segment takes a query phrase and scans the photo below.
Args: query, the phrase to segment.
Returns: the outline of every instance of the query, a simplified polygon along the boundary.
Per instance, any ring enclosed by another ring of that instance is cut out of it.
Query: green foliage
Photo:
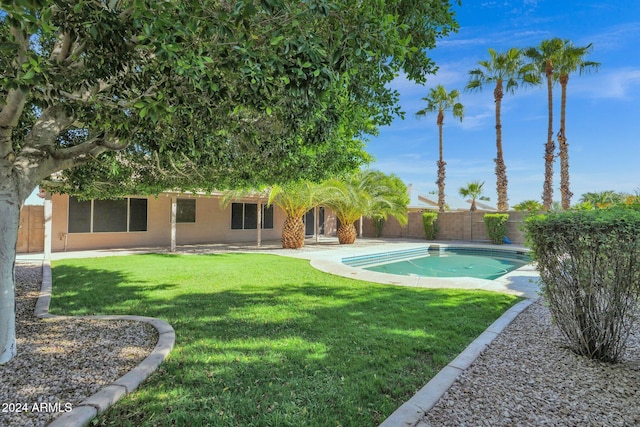
[[[607,191],[595,192],[590,192],[582,194],[579,200],[579,205],[586,209],[590,206],[593,209],[605,209],[616,205],[623,204],[629,195],[628,194],[611,190],[605,190]]]
[[[486,226],[488,234],[490,239],[493,244],[503,244],[506,233],[507,227],[506,225],[509,218],[509,214],[486,214],[483,216],[483,220]]]
[[[308,261],[271,255],[230,253],[214,255],[188,256],[148,255],[55,261],[53,272],[52,312],[60,314],[126,314],[159,317],[171,323],[178,338],[170,355],[147,381],[95,419],[95,425],[148,427],[167,426],[377,426],[435,375],[518,299],[512,295],[481,291],[408,288],[368,283],[324,273],[311,267]]]
[[[436,237],[438,229],[437,224],[438,213],[434,212],[422,212],[422,219],[426,240],[434,240]]]
[[[481,195],[483,191],[484,182],[474,181],[466,184],[468,186],[459,188],[458,193],[463,197],[471,197],[471,203],[470,210],[475,212],[476,208],[476,199],[480,198],[482,199]]]
[[[407,207],[409,203],[409,198],[406,186],[401,179],[394,174],[387,175],[379,171],[368,169],[351,174],[345,177],[328,180],[323,184],[328,192],[324,204],[334,212],[342,224],[352,224],[362,216],[367,217],[382,217],[385,221],[390,214],[402,225],[407,224]]]
[[[573,211],[531,216],[526,221],[526,239],[532,250],[542,282],[542,289],[556,323],[575,352],[591,358],[611,362],[617,361],[624,351],[626,341],[636,319],[638,304],[640,300],[640,242],[640,212],[630,209],[613,208],[604,210]]]
[[[317,181],[342,172],[355,170],[372,159],[364,150],[366,137],[403,114],[398,104],[399,94],[387,84],[401,72],[420,84],[437,68],[428,55],[438,39],[458,29],[449,2],[381,2],[365,7],[347,0],[302,2],[295,0],[224,2],[216,0],[159,1],[19,1],[3,2],[0,17],[0,105],[9,105],[0,125],[2,153],[13,151],[30,163],[24,171],[33,186],[53,172],[68,171],[56,177],[57,190],[93,197],[158,191],[164,189],[255,187],[302,179]],[[46,132],[29,132],[46,124]],[[118,151],[117,155],[103,156],[105,151]],[[34,165],[32,159],[47,159]]]
[[[374,215],[373,218],[375,230],[375,237],[377,238],[381,236],[385,220],[381,215]]]
[[[534,212],[542,211],[544,208],[542,204],[536,200],[525,200],[513,206],[513,209],[517,211],[521,211]]]

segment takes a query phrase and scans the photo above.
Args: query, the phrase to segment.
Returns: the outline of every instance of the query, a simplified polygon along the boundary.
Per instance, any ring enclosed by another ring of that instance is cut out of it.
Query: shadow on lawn
[[[163,425],[268,425],[287,419],[282,425],[377,425],[412,395],[516,300],[513,296],[492,293],[394,287],[339,280],[336,285],[311,281],[234,289],[216,290],[214,285],[204,291],[178,294],[162,299],[162,291],[176,290],[180,284],[156,284],[134,280],[125,273],[58,265],[54,271],[54,306],[66,313],[134,314],[162,318],[176,329],[176,346],[157,374],[153,375],[134,399],[126,399],[107,412],[98,425],[110,425],[106,419],[127,420],[133,425],[142,424],[150,412],[163,419]],[[56,282],[68,280],[64,285],[64,294],[57,296]]]

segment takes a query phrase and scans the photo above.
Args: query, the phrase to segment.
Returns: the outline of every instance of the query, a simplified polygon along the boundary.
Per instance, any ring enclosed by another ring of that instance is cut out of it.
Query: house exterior
[[[264,240],[280,240],[286,214],[274,205],[266,206],[266,198],[247,197],[234,201],[224,208],[220,205],[221,193],[211,195],[167,192],[156,196],[135,196],[114,200],[96,200],[82,201],[65,194],[54,194],[45,196],[45,249],[53,252],[83,250],[137,247],[166,247],[172,250],[178,245],[244,242],[258,244]],[[324,215],[324,208],[309,212],[305,217],[307,235],[317,235],[335,233],[335,217]]]

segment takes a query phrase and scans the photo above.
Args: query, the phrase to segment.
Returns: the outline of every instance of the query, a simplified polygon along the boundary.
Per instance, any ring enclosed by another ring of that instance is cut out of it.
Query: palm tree
[[[566,135],[566,91],[570,74],[578,70],[580,74],[593,70],[597,71],[600,65],[598,62],[586,61],[583,58],[592,51],[592,44],[582,47],[576,47],[568,40],[563,40],[564,45],[561,54],[555,67],[555,76],[561,84],[561,107],[560,128],[557,135],[559,147],[560,168],[561,182],[560,187],[562,208],[565,210],[570,208],[570,201],[572,194],[569,187],[569,172],[568,145]]]
[[[612,190],[605,190],[607,191],[595,192],[590,192],[582,194],[580,200],[579,198],[579,203],[584,204],[588,204],[593,207],[600,209],[604,209],[616,204],[623,203],[625,199],[629,195],[625,193],[619,193]]]
[[[363,170],[350,175],[344,179],[333,179],[325,181],[324,185],[329,194],[324,204],[333,211],[340,222],[337,233],[340,244],[354,244],[357,235],[354,223],[362,217],[380,217],[386,220],[389,215],[397,219],[400,224],[404,225],[408,223],[407,210],[409,198],[405,184],[395,175],[386,175],[380,171],[370,170]]]
[[[480,198],[483,192],[483,186],[485,182],[474,181],[474,182],[467,183],[467,187],[461,187],[459,190],[459,194],[463,197],[471,197],[471,204],[470,211],[477,211],[476,203],[476,199]]]
[[[496,181],[498,200],[497,207],[499,211],[506,211],[508,207],[506,167],[504,163],[502,144],[501,103],[505,91],[513,93],[521,85],[538,84],[540,80],[532,63],[526,64],[523,58],[522,51],[513,47],[506,52],[499,53],[489,48],[490,60],[479,61],[480,68],[469,71],[470,79],[466,87],[467,90],[481,90],[483,86],[494,83],[494,97],[496,109],[496,141],[497,155],[495,159],[497,181]]]
[[[303,217],[308,210],[320,205],[324,202],[325,189],[321,185],[306,181],[295,181],[282,185],[276,185],[265,188],[258,192],[251,190],[235,190],[227,192],[221,201],[222,205],[226,206],[234,199],[253,194],[260,194],[267,199],[267,205],[274,204],[284,211],[286,218],[283,227],[281,241],[282,247],[288,249],[298,249],[303,247],[305,242],[305,230]]]
[[[444,112],[448,110],[452,111],[454,117],[458,118],[462,121],[464,113],[464,108],[462,104],[457,101],[460,95],[458,90],[453,90],[448,93],[442,85],[437,85],[436,88],[431,88],[428,96],[421,99],[427,102],[427,107],[415,113],[417,117],[424,117],[428,113],[432,113],[437,112],[437,123],[439,131],[439,161],[437,162],[438,170],[438,178],[436,182],[438,186],[438,204],[440,213],[445,211],[445,167],[446,163],[443,159],[443,143],[442,132],[444,121]]]
[[[561,38],[554,38],[549,40],[545,40],[541,42],[540,46],[529,48],[525,50],[525,56],[531,59],[539,74],[545,76],[547,85],[548,105],[548,118],[547,141],[545,145],[545,176],[543,188],[543,209],[550,210],[553,203],[553,165],[555,157],[555,143],[553,137],[553,98],[554,64],[558,63],[564,44]]]

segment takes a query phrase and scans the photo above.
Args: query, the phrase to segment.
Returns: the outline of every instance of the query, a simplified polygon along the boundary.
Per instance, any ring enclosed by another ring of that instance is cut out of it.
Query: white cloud
[[[587,94],[589,97],[597,99],[628,99],[632,98],[632,92],[637,92],[640,87],[640,69],[628,68],[620,68],[609,72],[597,74],[592,77],[577,79],[574,87],[576,92]],[[574,82],[570,78],[569,86]]]

